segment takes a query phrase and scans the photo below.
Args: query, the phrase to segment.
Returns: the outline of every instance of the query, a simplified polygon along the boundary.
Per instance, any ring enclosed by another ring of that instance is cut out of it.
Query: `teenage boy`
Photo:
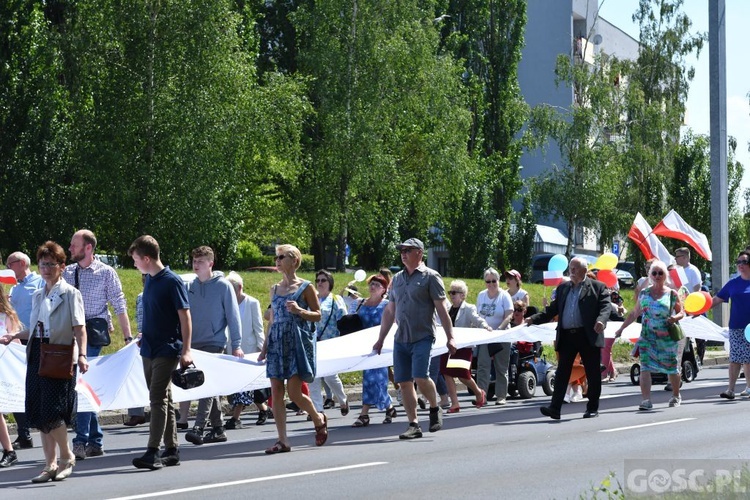
[[[143,292],[143,326],[140,348],[146,381],[149,391],[151,413],[147,451],[143,456],[133,459],[132,463],[137,468],[156,470],[166,466],[174,466],[180,463],[175,415],[171,392],[171,374],[179,365],[184,368],[192,363],[191,348],[192,326],[187,291],[181,278],[161,262],[158,242],[151,236],[145,235],[138,238],[131,244],[127,254],[133,258],[136,269],[147,276]],[[160,455],[159,448],[163,437],[166,450]]]

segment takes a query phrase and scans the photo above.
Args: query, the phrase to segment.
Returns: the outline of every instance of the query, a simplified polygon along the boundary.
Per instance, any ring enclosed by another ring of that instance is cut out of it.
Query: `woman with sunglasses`
[[[639,410],[651,410],[653,406],[650,400],[651,386],[651,372],[667,373],[672,389],[672,396],[669,402],[669,407],[677,407],[681,405],[678,342],[671,339],[668,332],[669,325],[676,323],[684,317],[681,301],[676,291],[667,285],[668,274],[667,267],[662,261],[656,261],[650,266],[649,275],[652,284],[641,292],[633,310],[616,332],[616,337],[620,337],[624,329],[638,317],[642,315],[642,329],[637,345],[640,355],[640,386],[643,400],[639,406]]]
[[[375,406],[381,410],[385,410],[384,424],[390,424],[397,414],[388,391],[389,376],[387,367],[363,370],[362,408],[360,414],[351,427],[363,427],[368,426],[370,422],[369,411],[370,407]],[[385,297],[390,282],[383,275],[377,274],[371,276],[367,279],[370,296],[366,299],[361,299],[356,306],[355,310],[362,320],[363,328],[368,328],[382,324],[382,316],[386,306],[389,302]]]
[[[750,344],[745,335],[745,330],[750,322],[750,251],[741,251],[738,256],[735,263],[739,274],[734,278],[730,279],[713,298],[712,307],[730,300],[729,338],[730,348],[729,379],[727,389],[721,393],[720,397],[730,400],[735,398],[734,390],[741,366],[746,376],[746,384],[750,375]],[[744,396],[750,395],[750,388],[746,387],[739,395]]]
[[[337,321],[347,314],[347,309],[341,296],[333,294],[334,278],[332,274],[325,269],[317,270],[315,280],[321,311],[321,318],[316,325],[316,333],[318,342],[339,337]],[[330,376],[316,378],[310,385],[309,390],[317,412],[324,412],[324,403],[321,390],[323,381],[332,390],[339,402],[341,415],[346,416],[349,412],[348,400],[338,373]]]
[[[506,404],[511,343],[500,343],[498,344],[485,344],[477,347],[477,384],[483,391],[488,392],[490,381],[491,363],[494,363],[496,376],[495,387],[496,405],[502,405]],[[479,314],[489,325],[493,329],[505,329],[510,322],[513,309],[511,295],[499,286],[500,274],[493,268],[488,268],[484,273],[485,289],[478,294],[476,307]],[[490,356],[490,345],[494,350],[500,348],[493,357]]]
[[[267,335],[257,361],[266,361],[266,371],[271,383],[273,412],[278,435],[278,439],[272,447],[265,450],[266,455],[292,451],[287,433],[284,399],[285,391],[289,393],[292,402],[310,415],[315,427],[315,446],[322,446],[328,438],[327,417],[316,410],[311,399],[301,391],[303,382],[312,382],[315,376],[316,366],[315,339],[314,328],[310,325],[319,321],[321,316],[318,298],[309,281],[303,280],[295,274],[301,263],[301,251],[292,245],[278,245],[276,249],[276,267],[282,274],[282,280],[271,288],[270,294],[272,309]]]
[[[479,388],[471,376],[470,368],[472,359],[472,347],[460,348],[452,355],[445,353],[440,358],[440,372],[443,376],[446,383],[449,396],[452,403],[447,411],[449,413],[459,413],[460,407],[454,377],[458,378],[476,397],[475,406],[480,409],[486,402],[486,392]],[[447,310],[454,327],[481,328],[491,331],[493,330],[482,317],[478,314],[475,306],[465,302],[468,291],[468,285],[463,280],[453,280],[450,285],[449,295],[450,305]]]

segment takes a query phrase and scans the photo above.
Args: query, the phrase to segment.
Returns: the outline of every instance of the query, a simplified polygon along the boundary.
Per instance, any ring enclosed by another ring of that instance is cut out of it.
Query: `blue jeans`
[[[73,439],[73,444],[89,445],[98,448],[103,448],[103,431],[100,425],[97,413],[93,412],[78,412],[76,416],[75,429],[76,435]],[[102,347],[87,346],[87,358],[90,359],[99,356]]]

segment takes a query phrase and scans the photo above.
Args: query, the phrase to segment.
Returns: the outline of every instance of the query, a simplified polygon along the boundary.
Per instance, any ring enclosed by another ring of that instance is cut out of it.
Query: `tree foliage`
[[[526,0],[445,0],[439,4],[435,21],[442,25],[442,43],[446,50],[465,63],[462,80],[468,94],[471,124],[467,145],[469,155],[481,173],[479,181],[489,189],[489,201],[495,220],[494,224],[484,227],[485,231],[496,231],[497,245],[480,250],[486,252],[494,249],[493,264],[502,269],[507,267],[509,249],[516,244],[510,237],[512,205],[522,187],[520,175],[520,158],[522,151],[520,132],[528,115],[528,110],[519,88],[517,71],[523,45],[523,35],[526,25]],[[486,208],[476,205],[476,190],[471,189],[464,191],[471,198],[465,202],[467,207],[477,210],[466,217],[483,220]],[[479,250],[475,245],[457,254],[452,254],[452,259],[463,259]]]

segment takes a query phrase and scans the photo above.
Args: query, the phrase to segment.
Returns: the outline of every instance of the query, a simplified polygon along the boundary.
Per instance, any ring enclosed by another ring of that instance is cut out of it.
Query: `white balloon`
[[[366,277],[366,273],[364,270],[360,269],[354,273],[354,277],[355,281],[359,282],[364,281]]]

